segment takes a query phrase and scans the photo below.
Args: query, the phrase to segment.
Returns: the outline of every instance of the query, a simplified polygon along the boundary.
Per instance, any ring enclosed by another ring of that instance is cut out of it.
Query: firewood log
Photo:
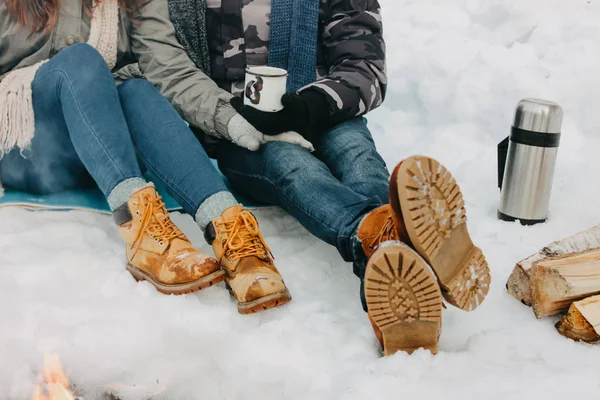
[[[536,253],[517,263],[507,282],[507,287],[508,293],[527,306],[531,306],[530,277],[530,269],[534,262],[546,258],[540,253]]]
[[[572,303],[566,316],[556,324],[556,328],[561,335],[576,341],[583,341],[589,343],[600,343],[600,296],[593,296],[583,300]]]
[[[600,248],[600,225],[599,225],[562,240],[556,241],[548,245],[537,253],[532,255],[517,263],[507,282],[507,287],[508,293],[524,304],[530,306],[532,305],[530,276],[531,268],[535,262],[549,258],[569,254],[578,253],[589,250]]]
[[[573,302],[600,293],[600,248],[579,253],[563,255],[549,258],[534,262],[530,271],[531,297],[534,314],[539,318],[554,315],[566,311]]]

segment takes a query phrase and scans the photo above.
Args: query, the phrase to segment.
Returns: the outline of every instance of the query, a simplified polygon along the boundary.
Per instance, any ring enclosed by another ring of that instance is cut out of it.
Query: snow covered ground
[[[370,118],[376,141],[390,166],[405,156],[418,153],[435,156],[453,172],[464,190],[471,234],[485,252],[493,272],[493,285],[486,303],[472,314],[446,309],[439,353],[436,357],[427,352],[382,358],[366,317],[359,304],[358,281],[334,250],[309,236],[292,218],[275,211],[257,213],[263,230],[295,300],[283,308],[251,316],[238,315],[235,304],[222,285],[185,297],[162,296],[148,284],[135,282],[124,268],[122,244],[110,218],[89,213],[31,213],[16,209],[0,209],[0,399],[28,399],[45,352],[59,353],[74,382],[79,383],[89,399],[111,381],[132,386],[120,392],[125,399],[139,399],[147,392],[161,391],[168,399],[488,399],[562,399],[573,395],[595,398],[600,391],[600,348],[568,341],[554,330],[555,319],[535,320],[530,310],[506,295],[504,285],[515,262],[553,241],[599,223],[600,147],[600,3],[594,0],[382,0],[388,47],[390,84],[387,103]],[[528,228],[495,220],[499,196],[496,186],[496,144],[507,135],[515,104],[524,97],[539,97],[559,102],[566,111],[549,223]],[[176,214],[175,218],[198,244],[204,243],[190,218]]]

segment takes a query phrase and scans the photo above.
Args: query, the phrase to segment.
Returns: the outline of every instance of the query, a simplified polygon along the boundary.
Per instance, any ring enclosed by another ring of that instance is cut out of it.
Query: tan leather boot
[[[383,205],[372,211],[362,220],[359,226],[357,234],[358,238],[361,242],[364,253],[369,258],[381,244],[387,241],[401,241],[409,244],[409,240],[405,230],[402,221],[395,222],[393,216],[393,212],[390,205]]]
[[[450,304],[467,311],[475,309],[483,302],[490,288],[491,279],[489,267],[481,250],[473,244],[467,229],[465,206],[461,190],[450,172],[434,159],[422,156],[413,156],[398,164],[394,170],[390,182],[390,201],[396,226],[403,223],[410,240],[410,244],[425,261],[431,266],[437,277],[445,298]]]
[[[430,351],[437,354],[442,318],[442,300],[440,288],[433,272],[427,263],[412,249],[404,244],[397,242],[379,248],[370,257],[365,273],[364,289],[369,319],[386,355],[391,355],[398,351],[412,352],[421,347]]]
[[[113,213],[114,220],[120,226],[119,231],[127,246],[126,251],[128,263],[127,268],[137,281],[145,280],[150,282],[161,292],[167,294],[182,294],[194,292],[213,285],[223,280],[225,275],[216,259],[205,254],[194,248],[187,238],[171,220],[164,204],[153,186],[148,186],[134,193],[126,204]]]
[[[225,280],[238,303],[238,311],[242,314],[254,313],[278,306],[290,301],[291,297],[280,274],[273,263],[272,256],[259,230],[258,223],[253,215],[241,206],[235,206],[227,209],[206,228],[205,237],[208,243],[212,245],[214,252],[227,274]]]

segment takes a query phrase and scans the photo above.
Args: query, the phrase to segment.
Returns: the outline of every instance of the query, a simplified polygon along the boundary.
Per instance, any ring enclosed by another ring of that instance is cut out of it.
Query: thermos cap
[[[544,133],[560,133],[563,119],[563,112],[561,107],[556,103],[540,99],[528,98],[519,102],[516,108],[513,127],[529,131]]]

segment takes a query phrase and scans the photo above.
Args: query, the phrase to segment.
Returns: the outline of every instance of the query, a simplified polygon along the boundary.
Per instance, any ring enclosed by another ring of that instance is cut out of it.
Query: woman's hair
[[[57,23],[60,5],[59,4],[60,0],[6,0],[6,5],[9,12],[17,21],[21,25],[25,27],[29,27],[32,33],[38,33],[52,30]],[[131,12],[144,4],[148,0],[119,0],[119,6],[126,11]],[[92,4],[91,0],[84,0],[84,4],[87,4],[86,11],[91,14]],[[95,4],[102,0],[94,0]],[[61,0],[65,2],[70,0]]]

